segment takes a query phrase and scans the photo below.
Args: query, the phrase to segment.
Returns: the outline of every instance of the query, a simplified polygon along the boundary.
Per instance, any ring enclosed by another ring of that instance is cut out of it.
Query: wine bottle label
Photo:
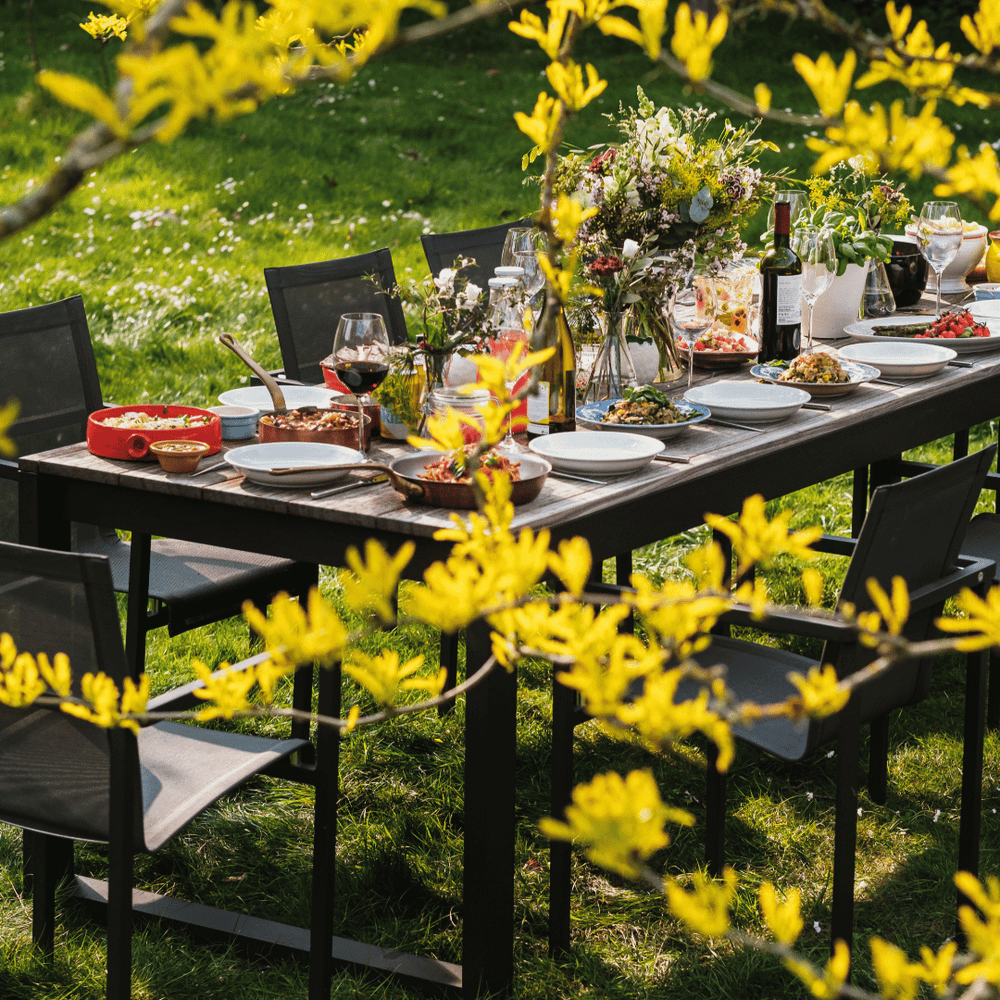
[[[776,315],[777,326],[798,325],[801,320],[802,299],[801,284],[801,274],[795,275],[777,275]]]
[[[535,392],[528,396],[526,405],[528,422],[527,431],[529,435],[541,435],[549,433],[549,406],[550,386],[548,382],[539,381]]]

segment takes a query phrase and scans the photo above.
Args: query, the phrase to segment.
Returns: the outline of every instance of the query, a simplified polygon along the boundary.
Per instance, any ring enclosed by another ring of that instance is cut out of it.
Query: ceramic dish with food
[[[1000,319],[986,319],[981,323],[988,331],[988,335],[942,336],[926,336],[935,321],[935,316],[927,314],[895,314],[883,318],[862,320],[848,324],[844,329],[845,334],[861,342],[920,342],[953,349],[959,354],[995,350],[1000,348]]]
[[[570,472],[588,472],[611,475],[638,471],[647,466],[665,447],[659,439],[626,432],[577,431],[572,433],[551,434],[533,439],[529,445],[530,450],[547,460],[555,470]]]
[[[190,473],[195,471],[202,457],[208,454],[210,446],[200,441],[183,439],[154,442],[150,444],[149,450],[156,458],[164,471],[170,473]]]
[[[623,400],[605,400],[578,406],[576,412],[577,423],[589,430],[614,431],[645,435],[661,439],[671,438],[683,432],[686,428],[708,419],[710,415],[708,408],[682,400],[673,401],[673,405],[679,418],[668,423],[655,423],[611,422],[606,419],[609,410],[621,404]]]
[[[294,488],[320,485],[336,481],[347,474],[348,469],[340,467],[358,465],[362,458],[356,449],[326,443],[292,441],[254,444],[232,449],[226,453],[225,460],[251,482],[271,487]],[[270,470],[303,467],[303,472],[288,474],[272,474]]]
[[[749,336],[734,333],[718,323],[694,342],[694,367],[713,368],[737,368],[756,357],[760,349],[759,344]],[[678,354],[682,362],[687,364],[689,356],[689,345],[683,337],[679,337],[677,342]]]
[[[778,364],[756,365],[751,368],[751,373],[757,378],[782,386],[793,386],[817,397],[833,397],[845,395],[854,391],[861,385],[879,377],[879,368],[848,361],[840,362],[821,351],[813,354],[801,355],[787,367]]]
[[[909,343],[891,341],[880,343],[862,343],[850,344],[840,348],[840,355],[847,360],[877,368],[882,375],[897,378],[922,378],[939,372],[957,356],[955,350],[920,341]]]
[[[155,460],[155,456],[150,451],[151,444],[167,440],[189,440],[200,441],[209,446],[208,454],[214,454],[220,450],[222,441],[221,424],[218,415],[202,408],[169,404],[139,404],[100,409],[88,417],[86,437],[88,449],[95,455],[112,459]]]
[[[688,389],[685,393],[685,399],[709,408],[713,417],[749,423],[770,423],[782,421],[794,415],[802,405],[810,400],[810,394],[803,389],[780,383],[768,384],[750,381],[720,381]]]
[[[347,408],[326,408],[305,407],[282,412],[261,413],[258,425],[258,437],[261,443],[280,441],[301,441],[323,443],[358,448],[358,413]],[[362,414],[363,420],[362,445],[367,449],[371,436],[371,420],[366,414]]]

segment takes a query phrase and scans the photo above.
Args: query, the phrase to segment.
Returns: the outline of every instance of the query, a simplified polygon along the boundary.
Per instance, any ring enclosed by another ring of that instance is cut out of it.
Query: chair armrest
[[[828,641],[844,643],[854,641],[857,633],[853,627],[831,618],[817,617],[815,612],[808,612],[791,608],[769,609],[764,619],[756,619],[752,617],[748,606],[738,605],[720,615],[720,621],[725,624],[754,627],[766,631],[824,639]]]
[[[911,613],[931,607],[956,594],[963,588],[973,588],[982,583],[984,579],[992,580],[994,571],[994,563],[990,560],[959,556],[959,566],[945,576],[931,584],[911,592],[909,596]]]
[[[186,711],[204,704],[203,700],[195,697],[194,692],[206,686],[204,680],[198,679],[182,686],[172,689],[149,700],[147,707],[148,712],[165,712]],[[270,653],[264,652],[232,665],[231,669],[238,670],[264,662],[269,658]],[[212,673],[213,680],[226,672],[221,669]]]
[[[824,534],[811,547],[817,551],[821,552],[846,556],[853,556],[858,539]]]
[[[19,478],[19,470],[17,462],[0,458],[0,478],[15,481]]]

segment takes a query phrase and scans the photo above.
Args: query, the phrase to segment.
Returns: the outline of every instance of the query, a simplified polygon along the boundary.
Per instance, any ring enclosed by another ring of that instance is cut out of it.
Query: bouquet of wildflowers
[[[638,89],[638,109],[622,109],[618,117],[608,116],[624,135],[623,141],[609,146],[592,158],[577,152],[561,157],[556,183],[560,192],[572,193],[586,208],[596,208],[596,214],[584,223],[578,236],[582,254],[596,257],[621,254],[628,239],[644,246],[659,262],[657,276],[670,283],[689,269],[696,258],[701,263],[722,262],[741,257],[747,248],[740,238],[739,220],[752,214],[774,187],[755,165],[764,149],[778,150],[773,144],[754,138],[755,126],[737,128],[727,121],[718,136],[708,134],[715,115],[703,109],[658,109]]]
[[[456,353],[470,354],[484,351],[489,338],[488,321],[488,302],[482,288],[468,279],[468,267],[476,262],[470,258],[459,258],[455,267],[442,269],[436,276],[428,276],[421,280],[409,279],[388,292],[400,300],[406,317],[409,342],[405,353],[406,363],[410,365],[422,360],[426,367],[430,388],[443,384],[443,372],[448,360]]]

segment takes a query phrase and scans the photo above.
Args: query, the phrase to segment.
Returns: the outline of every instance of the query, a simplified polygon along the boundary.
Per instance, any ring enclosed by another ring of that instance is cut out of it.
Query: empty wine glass
[[[507,231],[501,258],[501,266],[508,266],[516,264],[515,255],[522,252],[533,252],[538,249],[539,232],[533,228],[513,227]]]
[[[943,272],[956,255],[961,246],[963,235],[962,219],[957,203],[949,201],[931,201],[924,204],[917,222],[915,234],[921,253],[935,273],[937,281],[936,302],[936,316],[941,317],[941,289]]]
[[[836,251],[831,231],[817,227],[801,227],[794,231],[791,247],[800,259],[802,268],[802,294],[808,308],[808,331],[804,353],[811,352],[813,344],[813,312],[816,301],[831,284],[837,268]]]
[[[808,221],[800,218],[810,210],[808,194],[805,190],[797,189],[790,189],[776,192],[774,202],[787,202],[790,206],[789,226],[794,229],[799,221]],[[773,201],[769,209],[767,227],[769,232],[773,232],[774,226],[774,204]]]
[[[540,294],[544,291],[546,284],[545,274],[540,265],[538,253],[532,250],[525,252],[519,251],[515,253],[513,263],[523,269],[524,273],[522,277],[522,289],[528,306],[532,311],[533,316],[541,308],[543,296]]]
[[[693,377],[695,344],[702,334],[712,326],[715,320],[718,302],[715,278],[706,270],[696,268],[689,272],[681,284],[676,288],[670,305],[669,316],[675,339],[681,335],[687,348],[689,373],[688,378],[688,389],[693,385]]]
[[[354,394],[358,407],[359,424],[358,428],[359,452],[364,455],[363,439],[364,405],[372,403],[370,392],[381,384],[388,374],[389,340],[383,317],[375,313],[345,313],[339,319],[333,345],[334,369],[339,379]]]

